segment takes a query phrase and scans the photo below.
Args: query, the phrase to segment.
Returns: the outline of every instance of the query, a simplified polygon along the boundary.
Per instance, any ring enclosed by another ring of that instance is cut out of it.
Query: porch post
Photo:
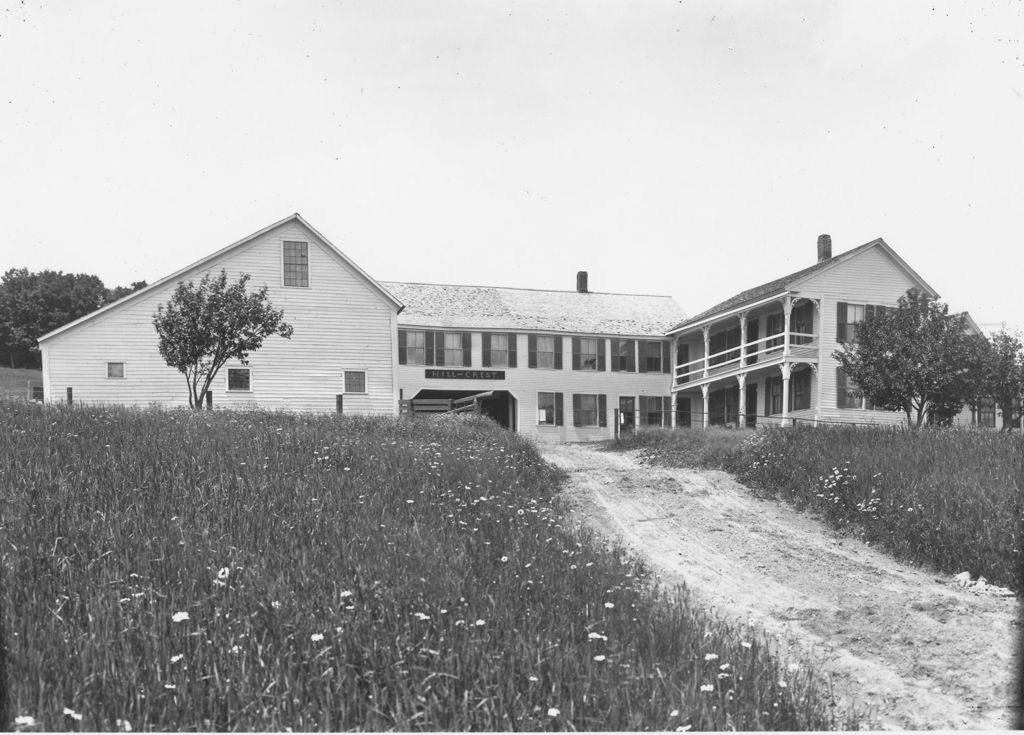
[[[675,429],[677,425],[677,414],[678,396],[678,392],[671,392],[671,401],[670,408],[671,412],[670,423],[671,428]]]
[[[818,378],[818,364],[811,363],[811,368],[813,376],[814,416],[814,426],[817,426],[820,418],[821,393],[820,382]]]
[[[783,362],[780,366],[783,380],[782,403],[782,413],[781,426],[789,426],[789,389],[791,369],[791,364],[787,362]]]
[[[709,374],[709,339],[710,325],[706,325],[702,327],[704,352],[703,363],[703,378],[707,378]]]
[[[741,339],[740,356],[739,367],[742,368],[746,366],[747,362],[746,354],[747,350],[746,341],[747,343],[747,312],[745,311],[740,313],[739,317],[740,321]]]
[[[703,417],[702,428],[706,430],[709,426],[709,407],[708,402],[710,385],[708,384],[701,385],[701,389],[703,400]]]
[[[790,336],[791,322],[791,314],[793,306],[792,297],[786,296],[783,301],[784,311],[784,340],[783,357],[786,358],[790,356],[790,348],[791,340]],[[788,375],[784,378],[788,381]]]
[[[746,427],[745,407],[746,403],[746,373],[739,373],[736,377],[739,384],[739,389],[738,424],[741,429]]]

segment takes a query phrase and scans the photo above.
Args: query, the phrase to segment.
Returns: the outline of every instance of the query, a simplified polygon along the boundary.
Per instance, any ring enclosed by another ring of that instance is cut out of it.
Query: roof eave
[[[667,336],[677,335],[712,323],[721,319],[736,315],[742,312],[778,300],[793,292],[787,288],[767,296],[751,301],[717,312],[695,321],[682,323],[667,332]]]

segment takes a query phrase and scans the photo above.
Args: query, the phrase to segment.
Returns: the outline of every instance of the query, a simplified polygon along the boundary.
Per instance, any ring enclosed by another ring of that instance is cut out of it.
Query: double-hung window
[[[840,368],[836,368],[836,379],[837,407],[842,408],[865,409],[869,410],[873,408],[872,402],[863,393],[854,381]]]
[[[542,335],[528,335],[528,367],[533,368],[562,369],[562,336]]]
[[[283,285],[290,287],[309,287],[309,247],[307,242],[291,241],[283,241]]]
[[[466,354],[464,351],[463,338],[463,333],[444,333],[444,353],[443,364],[447,366],[464,366]]]
[[[574,425],[580,427],[606,426],[606,396],[602,394],[573,394]]]
[[[438,366],[471,367],[471,332],[438,332],[427,330],[413,330],[399,329],[399,364]]]
[[[642,340],[638,342],[638,362],[639,372],[661,372],[666,373],[670,372],[670,342]]]
[[[611,342],[611,370],[619,372],[636,372],[636,341],[631,339],[623,340],[613,339]]]
[[[836,341],[840,343],[852,343],[857,341],[857,334],[858,326],[865,318],[870,319],[877,315],[881,315],[889,308],[882,305],[864,304],[855,304],[843,302],[837,302],[837,318]]]
[[[538,392],[538,425],[562,426],[564,422],[563,415],[563,394],[555,392]]]
[[[572,341],[573,353],[573,370],[587,370],[596,371],[605,369],[605,358],[604,351],[605,339],[573,337]]]
[[[791,373],[790,387],[790,410],[794,411],[806,409],[809,409],[811,404],[811,379],[812,371],[808,368],[795,370]]]
[[[426,360],[427,353],[426,346],[426,332],[418,330],[399,330],[399,364],[422,365],[428,364]]]
[[[517,354],[516,335],[511,333],[497,333],[483,332],[482,337],[482,366],[486,368],[517,367]]]

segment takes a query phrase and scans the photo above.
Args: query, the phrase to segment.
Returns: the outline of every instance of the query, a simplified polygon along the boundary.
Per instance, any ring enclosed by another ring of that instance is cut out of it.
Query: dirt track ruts
[[[565,494],[585,522],[618,538],[647,558],[666,583],[682,582],[725,617],[752,620],[794,653],[810,653],[821,671],[831,675],[839,704],[874,707],[877,728],[1010,728],[1017,659],[1018,600],[959,588],[950,578],[903,564],[855,539],[839,536],[819,521],[778,502],[758,499],[724,472],[655,467],[639,463],[634,453],[607,452],[586,444],[543,447],[544,457],[571,474]]]

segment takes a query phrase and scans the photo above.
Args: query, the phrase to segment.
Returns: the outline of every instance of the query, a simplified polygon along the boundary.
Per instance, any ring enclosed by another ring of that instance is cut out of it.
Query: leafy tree
[[[24,268],[17,269],[11,268],[0,279],[0,347],[10,367],[21,366],[38,367],[40,362],[37,340],[42,335],[95,310],[105,303],[106,290],[101,280],[93,274],[70,274],[49,270],[33,273]]]
[[[167,364],[185,375],[189,393],[189,405],[195,409],[201,409],[203,399],[217,373],[228,360],[235,359],[247,365],[249,353],[260,348],[266,337],[275,334],[285,338],[292,337],[293,327],[284,321],[283,311],[275,310],[267,297],[267,286],[250,293],[245,287],[251,276],[243,273],[237,282],[230,284],[226,273],[223,269],[218,276],[205,275],[198,283],[179,283],[168,304],[159,306],[153,322],[159,337],[159,350]]]
[[[835,352],[833,357],[877,407],[889,410],[900,410],[906,414],[908,425],[920,426],[929,414],[941,421],[957,413],[972,393],[975,384],[983,379],[974,356],[978,343],[968,332],[966,314],[949,315],[948,306],[934,300],[913,288],[901,297],[897,309],[878,310],[858,325],[856,341]]]
[[[986,396],[994,399],[1002,414],[1002,429],[1009,432],[1016,421],[1021,418],[1024,395],[1024,346],[1019,335],[1002,330],[993,335],[987,343],[983,389]]]
[[[106,289],[105,298],[105,303],[111,303],[131,294],[147,286],[147,282],[144,280],[140,281],[132,282],[130,286],[119,286],[112,289]]]

